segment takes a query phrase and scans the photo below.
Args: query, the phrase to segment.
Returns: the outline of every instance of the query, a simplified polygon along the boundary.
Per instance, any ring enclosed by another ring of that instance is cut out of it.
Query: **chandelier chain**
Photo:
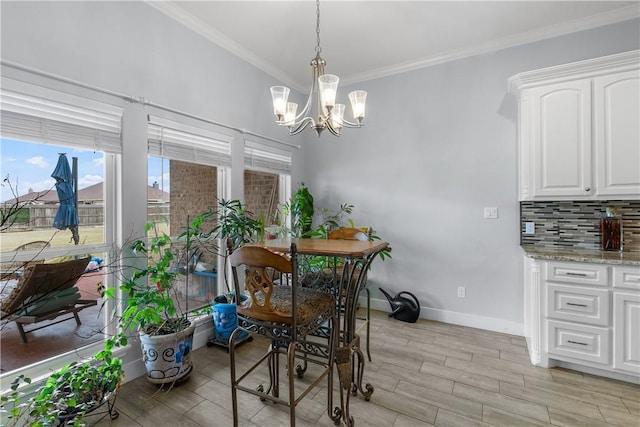
[[[317,44],[315,49],[317,54],[321,53],[322,49],[320,45],[320,1],[316,0],[316,28]]]

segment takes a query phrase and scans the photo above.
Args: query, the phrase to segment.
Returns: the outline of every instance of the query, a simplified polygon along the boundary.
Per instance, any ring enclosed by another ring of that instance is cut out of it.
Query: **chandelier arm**
[[[327,120],[325,123],[326,127],[330,132],[332,134],[335,136],[339,137],[340,135],[339,129],[335,129],[332,124],[332,120]]]
[[[306,116],[310,109],[313,97],[313,94],[315,90],[317,84],[316,81],[318,79],[313,79],[307,100],[307,101],[304,107],[298,115],[293,119],[294,125],[298,124],[304,120],[299,120]]]
[[[289,127],[289,134],[291,135],[295,135],[301,132],[311,125],[313,126],[314,122],[312,118],[310,117],[306,117],[298,123]]]
[[[365,126],[361,123],[355,122],[351,122],[343,118],[342,119],[336,120],[339,123],[344,127],[355,128],[359,128]]]

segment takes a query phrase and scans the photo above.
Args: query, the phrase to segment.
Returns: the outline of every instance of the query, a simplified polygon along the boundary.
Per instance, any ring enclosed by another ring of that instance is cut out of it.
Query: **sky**
[[[8,183],[3,181],[8,177],[15,191],[17,187],[17,195],[25,195],[31,188],[34,192],[53,189],[56,181],[50,176],[56,165],[60,153],[65,153],[71,167],[73,157],[78,157],[78,188],[82,189],[100,182],[104,181],[104,154],[98,151],[80,150],[75,148],[44,144],[32,143],[0,138],[0,175],[2,182],[0,202],[16,197],[12,193]],[[152,185],[154,181],[162,182],[160,174],[164,174],[165,191],[169,191],[169,170],[167,161],[163,171],[161,167],[161,160],[153,157],[149,162],[148,185]]]

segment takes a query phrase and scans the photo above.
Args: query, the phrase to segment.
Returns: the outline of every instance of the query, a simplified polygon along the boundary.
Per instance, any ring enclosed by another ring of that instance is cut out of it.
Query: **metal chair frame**
[[[231,254],[230,261],[236,296],[246,290],[242,288],[238,270],[241,265],[248,269],[250,275],[259,274],[258,287],[256,292],[256,283],[245,280],[245,286],[254,297],[249,297],[250,307],[236,300],[238,327],[229,338],[229,348],[231,372],[232,403],[234,426],[239,425],[237,391],[243,391],[257,396],[261,399],[284,405],[289,408],[290,426],[296,426],[296,405],[327,376],[327,413],[337,426],[342,418],[349,420],[348,411],[348,400],[345,407],[342,397],[340,407],[333,407],[333,367],[335,360],[339,326],[339,322],[335,303],[328,304],[327,310],[306,321],[300,321],[297,304],[299,290],[297,276],[298,265],[296,246],[292,243],[289,255],[275,253],[266,249],[257,247],[242,247]],[[242,331],[263,335],[271,340],[268,351],[255,364],[239,375],[236,371],[236,358],[234,342]],[[296,395],[295,384],[295,362],[300,359],[319,365],[323,368],[303,391]],[[277,312],[270,300],[275,287],[290,287],[290,313]],[[262,384],[254,389],[240,384],[253,372],[266,363],[269,373],[269,383],[266,389]],[[280,355],[286,356],[286,363],[288,387],[288,395],[285,399],[280,396]],[[326,341],[317,341],[317,335],[326,336]],[[316,339],[307,341],[306,336],[313,335]],[[258,302],[257,293],[262,299]],[[271,271],[278,272],[274,276]],[[268,269],[270,274],[264,273]]]

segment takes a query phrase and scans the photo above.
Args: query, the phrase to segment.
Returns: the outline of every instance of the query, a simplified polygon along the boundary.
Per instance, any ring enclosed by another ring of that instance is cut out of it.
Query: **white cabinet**
[[[614,338],[613,357],[613,365],[615,369],[628,372],[635,375],[640,375],[640,268],[631,268],[619,267],[614,270],[613,281],[613,310],[614,314],[613,321]]]
[[[613,365],[615,369],[626,371],[635,375],[640,375],[640,294],[636,293],[614,292],[614,317],[613,321],[614,339],[614,346]]]
[[[591,195],[591,172],[592,168],[591,143],[591,81],[586,79],[577,81],[539,87],[532,90],[531,97],[530,123],[533,142],[533,160],[530,172],[534,187],[533,196],[548,198],[558,196],[572,196],[578,194]]]
[[[601,199],[634,199],[640,197],[640,73],[640,50],[519,74],[509,80],[511,92],[519,97],[518,137],[519,143],[519,200],[578,200]]]
[[[640,79],[637,71],[631,71],[594,78],[594,117],[596,157],[596,196],[613,196],[634,194],[640,198],[640,126],[638,122],[640,117],[640,102],[638,101],[640,92]]]
[[[599,372],[609,373],[640,383],[640,267],[634,266],[573,262],[548,261],[526,258],[525,263],[525,333],[532,363],[544,367],[552,366],[558,362],[569,362],[574,369],[584,366]]]

